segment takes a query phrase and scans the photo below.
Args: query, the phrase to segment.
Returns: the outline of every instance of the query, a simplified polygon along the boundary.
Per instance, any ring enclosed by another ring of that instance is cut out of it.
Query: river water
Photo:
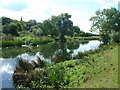
[[[0,62],[2,62],[2,65],[0,65],[0,75],[2,75],[2,80],[0,82],[2,82],[2,88],[14,88],[13,82],[12,79],[12,75],[18,63],[18,58],[22,58],[23,60],[28,61],[36,60],[38,55],[42,60],[43,60],[49,63],[54,62],[61,62],[71,58],[68,57],[72,56],[77,55],[78,52],[83,52],[91,50],[95,50],[95,49],[99,48],[99,47],[101,43],[100,41],[96,40],[92,40],[90,41],[85,41],[83,42],[79,41],[63,43],[54,42],[54,43],[45,44],[34,47],[22,47],[6,48],[2,49],[2,58],[0,58]]]

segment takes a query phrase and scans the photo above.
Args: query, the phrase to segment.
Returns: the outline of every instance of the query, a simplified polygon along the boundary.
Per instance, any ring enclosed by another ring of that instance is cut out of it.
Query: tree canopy
[[[24,36],[30,34],[31,34],[32,37],[50,36],[54,38],[55,36],[55,38],[59,38],[60,41],[65,41],[66,39],[65,40],[65,35],[73,37],[71,36],[89,36],[93,34],[89,33],[86,33],[81,30],[80,29],[78,26],[74,26],[73,23],[73,21],[69,19],[72,17],[70,14],[66,13],[63,13],[57,16],[52,16],[51,18],[47,19],[42,22],[38,22],[35,20],[30,20],[27,22],[26,22],[22,20],[18,21],[19,20],[14,20],[6,17],[2,17],[3,33],[3,34],[7,35],[11,34],[13,36]]]
[[[120,36],[120,30],[119,32],[120,28],[120,25],[119,27],[120,23],[120,13],[116,8],[113,8],[109,9],[105,9],[96,11],[95,16],[91,17],[90,21],[92,21],[92,26],[91,30],[94,31],[99,30],[101,37],[104,43],[113,42],[120,42],[120,38],[119,34]],[[118,38],[115,38],[116,37]]]

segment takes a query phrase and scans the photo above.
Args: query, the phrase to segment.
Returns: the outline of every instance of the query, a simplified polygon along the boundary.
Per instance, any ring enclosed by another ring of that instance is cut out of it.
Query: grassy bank
[[[49,37],[46,37],[42,36],[44,37],[34,38],[29,36],[21,37],[13,37],[9,35],[9,36],[4,37],[1,41],[2,43],[2,47],[12,47],[16,46],[21,47],[23,45],[27,45],[36,46],[40,44],[44,44],[52,42],[56,40],[56,41],[60,39],[58,39]],[[67,38],[67,42],[71,41],[75,42],[73,41],[79,41],[86,42],[86,40],[100,40],[100,37],[99,36],[85,37],[68,37],[67,35],[66,40]]]
[[[67,38],[66,36],[67,40],[72,40],[76,39],[81,40],[100,40],[100,37],[98,36],[96,36],[84,37],[79,36],[81,37],[71,37],[67,36]]]
[[[32,72],[36,74],[34,76],[38,76],[27,85],[31,88],[117,88],[118,86],[118,49],[118,45],[116,44],[112,44],[108,45],[104,45],[102,46],[98,49],[94,51],[86,52],[82,58],[81,59],[71,60],[63,62],[58,63],[46,64],[46,66],[42,68],[35,68]],[[21,88],[21,86],[17,85],[17,87]],[[39,73],[40,74],[37,74],[35,73]]]
[[[27,45],[36,46],[40,44],[44,44],[49,43],[54,41],[54,39],[48,37],[44,37],[36,38],[25,36],[27,37],[15,37],[9,40],[10,39],[4,39],[0,42],[2,42],[2,47],[12,47],[16,46],[21,47],[23,45]],[[8,38],[9,38],[9,37],[8,36]]]

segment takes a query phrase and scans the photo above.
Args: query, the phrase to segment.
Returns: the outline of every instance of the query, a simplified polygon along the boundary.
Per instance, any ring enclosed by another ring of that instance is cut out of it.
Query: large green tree
[[[91,17],[90,21],[92,21],[92,26],[91,30],[94,31],[99,30],[101,37],[104,43],[113,42],[120,42],[120,36],[117,35],[120,34],[120,30],[119,32],[120,28],[120,25],[119,27],[120,23],[120,13],[116,8],[112,8],[110,9],[105,9],[96,11],[96,15],[92,17]],[[116,40],[115,38],[116,36]]]
[[[12,22],[12,19],[6,17],[2,17],[2,25],[9,24]]]
[[[47,35],[45,36],[50,35],[52,36],[52,37],[57,35],[58,33],[57,27],[55,25],[49,18],[48,20],[44,20],[42,24],[43,35]]]
[[[63,13],[65,14],[62,14],[58,16],[53,16],[52,19],[52,23],[53,21],[55,25],[58,26],[59,34],[59,36],[61,41],[65,41],[65,36],[67,33],[67,32],[70,28],[71,27],[73,26],[73,23],[70,19],[71,17],[72,16],[67,13]]]

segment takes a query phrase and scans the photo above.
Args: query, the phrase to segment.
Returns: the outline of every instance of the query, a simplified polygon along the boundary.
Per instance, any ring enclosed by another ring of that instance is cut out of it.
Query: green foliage
[[[50,85],[54,87],[55,88],[61,88],[59,87],[63,86],[64,82],[64,75],[65,71],[64,73],[64,68],[58,65],[58,66],[51,67],[47,69],[48,72],[48,76]]]
[[[110,42],[110,38],[109,33],[102,33],[104,34],[100,35],[102,40],[105,44],[109,42]]]
[[[40,28],[38,29],[33,28],[32,31],[32,32],[34,35],[35,36],[39,37],[40,36],[44,33],[43,32]]]
[[[120,41],[120,32],[117,32],[113,31],[110,36],[111,40],[111,42],[115,42],[114,43],[116,42],[119,43]]]
[[[62,14],[57,16],[53,16],[49,19],[45,20],[41,23],[42,22],[38,22],[35,20],[30,20],[27,22],[26,22],[22,20],[23,21],[13,20],[11,19],[6,17],[2,17],[3,19],[3,34],[7,35],[10,34],[13,36],[17,36],[24,37],[28,36],[38,38],[42,36],[49,36],[56,39],[56,40],[62,41],[66,41],[65,35],[70,36],[83,36],[87,37],[88,36],[92,36],[93,34],[83,32],[83,30],[82,32],[78,26],[73,26],[73,22],[70,19],[71,17],[72,16],[67,13],[62,13]],[[57,39],[56,38],[57,36]]]
[[[11,47],[18,46],[22,46],[23,44],[23,42],[19,40],[9,40],[11,41],[6,40],[2,40],[2,47]]]
[[[53,39],[51,38],[46,37],[40,38],[33,38],[28,36],[24,37],[14,37],[10,35],[3,37],[2,43],[2,47],[9,47],[18,46],[22,46],[23,44],[28,45],[36,46],[40,44],[45,44],[51,42],[53,42]]]
[[[23,41],[19,40],[14,40],[14,46],[17,46],[21,47],[24,43]]]
[[[13,40],[15,38],[13,36],[9,34],[9,35],[2,36],[2,40]]]
[[[11,22],[10,24],[4,26],[3,29],[3,33],[8,34],[10,34],[14,36],[18,36],[18,27],[16,23]]]
[[[2,25],[8,24],[12,22],[12,20],[11,19],[6,17],[2,17]]]
[[[44,20],[42,24],[43,35],[48,36],[46,35],[51,35],[52,37],[58,35],[58,30],[56,24],[55,26],[53,22],[52,24],[52,21],[48,19],[49,20]]]
[[[119,42],[118,38],[119,38],[118,34],[120,29],[119,25],[120,23],[120,13],[116,8],[112,8],[110,9],[105,9],[97,11],[96,10],[96,15],[92,17],[91,17],[90,21],[94,22],[93,23],[91,30],[92,28],[93,32],[95,30],[99,30],[101,37],[104,43],[115,42]]]
[[[32,41],[32,45],[35,46],[40,45],[38,44],[43,44],[48,43],[53,41],[53,39],[49,38],[47,39],[35,39]]]
[[[6,41],[2,40],[2,47],[9,47],[14,46],[13,41]]]

